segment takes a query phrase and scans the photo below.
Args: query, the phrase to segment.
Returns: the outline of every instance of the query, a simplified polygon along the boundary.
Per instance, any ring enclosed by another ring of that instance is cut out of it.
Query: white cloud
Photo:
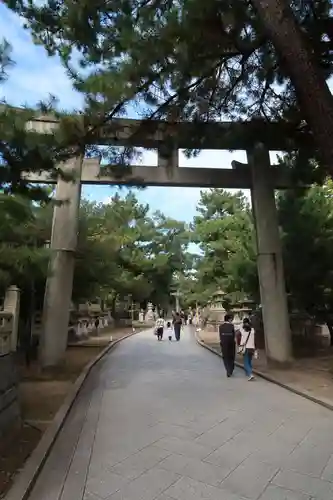
[[[73,90],[71,83],[64,69],[61,64],[60,59],[56,57],[50,58],[43,47],[33,44],[32,38],[28,31],[23,28],[23,23],[21,19],[2,4],[0,4],[0,36],[8,41],[12,47],[12,58],[15,64],[9,71],[9,77],[6,83],[0,87],[0,97],[5,97],[8,102],[15,105],[29,104],[32,105],[41,100],[45,100],[51,94],[59,98],[60,102],[62,108],[71,109],[80,107],[82,102],[81,96]]]

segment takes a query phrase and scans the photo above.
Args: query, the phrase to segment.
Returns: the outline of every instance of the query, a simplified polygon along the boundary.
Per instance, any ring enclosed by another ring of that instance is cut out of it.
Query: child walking
[[[167,324],[167,334],[169,341],[173,341],[172,340],[173,329],[170,321],[168,321]]]

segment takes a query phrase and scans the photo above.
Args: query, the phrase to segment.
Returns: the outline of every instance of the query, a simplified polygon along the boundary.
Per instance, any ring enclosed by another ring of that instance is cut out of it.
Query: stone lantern
[[[175,297],[175,307],[176,312],[180,312],[180,301],[181,293],[178,291],[174,292],[170,294]]]
[[[212,299],[206,308],[206,320],[205,322],[208,330],[215,331],[217,327],[217,325],[223,322],[226,311],[223,305],[224,296],[226,295],[222,290],[218,290],[213,294]]]
[[[209,305],[210,316],[216,321],[221,322],[224,320],[224,316],[226,313],[226,311],[223,305],[224,296],[227,294],[221,290],[219,290],[213,294],[213,297]]]

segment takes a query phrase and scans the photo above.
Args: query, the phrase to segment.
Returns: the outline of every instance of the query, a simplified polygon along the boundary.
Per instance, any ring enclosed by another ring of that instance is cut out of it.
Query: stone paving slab
[[[333,496],[333,412],[262,380],[248,383],[242,370],[237,370],[233,378],[227,379],[220,359],[198,346],[188,331],[184,333],[180,343],[164,341],[158,343],[152,333],[144,332],[128,339],[94,368],[78,398],[28,500],[265,500],[331,500]]]

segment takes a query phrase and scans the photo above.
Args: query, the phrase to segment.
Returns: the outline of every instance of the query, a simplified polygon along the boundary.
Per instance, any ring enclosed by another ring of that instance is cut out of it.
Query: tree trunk
[[[326,323],[330,333],[330,346],[333,347],[333,323],[331,321],[327,321]]]
[[[267,34],[285,65],[296,92],[298,102],[303,114],[313,133],[315,142],[323,161],[333,175],[333,98],[324,76],[313,55],[310,43],[302,32],[287,0],[250,0],[255,8]]]
[[[112,299],[111,304],[111,315],[114,320],[117,318],[115,318],[116,312],[116,302],[118,297],[118,293],[117,295],[116,293]]]

